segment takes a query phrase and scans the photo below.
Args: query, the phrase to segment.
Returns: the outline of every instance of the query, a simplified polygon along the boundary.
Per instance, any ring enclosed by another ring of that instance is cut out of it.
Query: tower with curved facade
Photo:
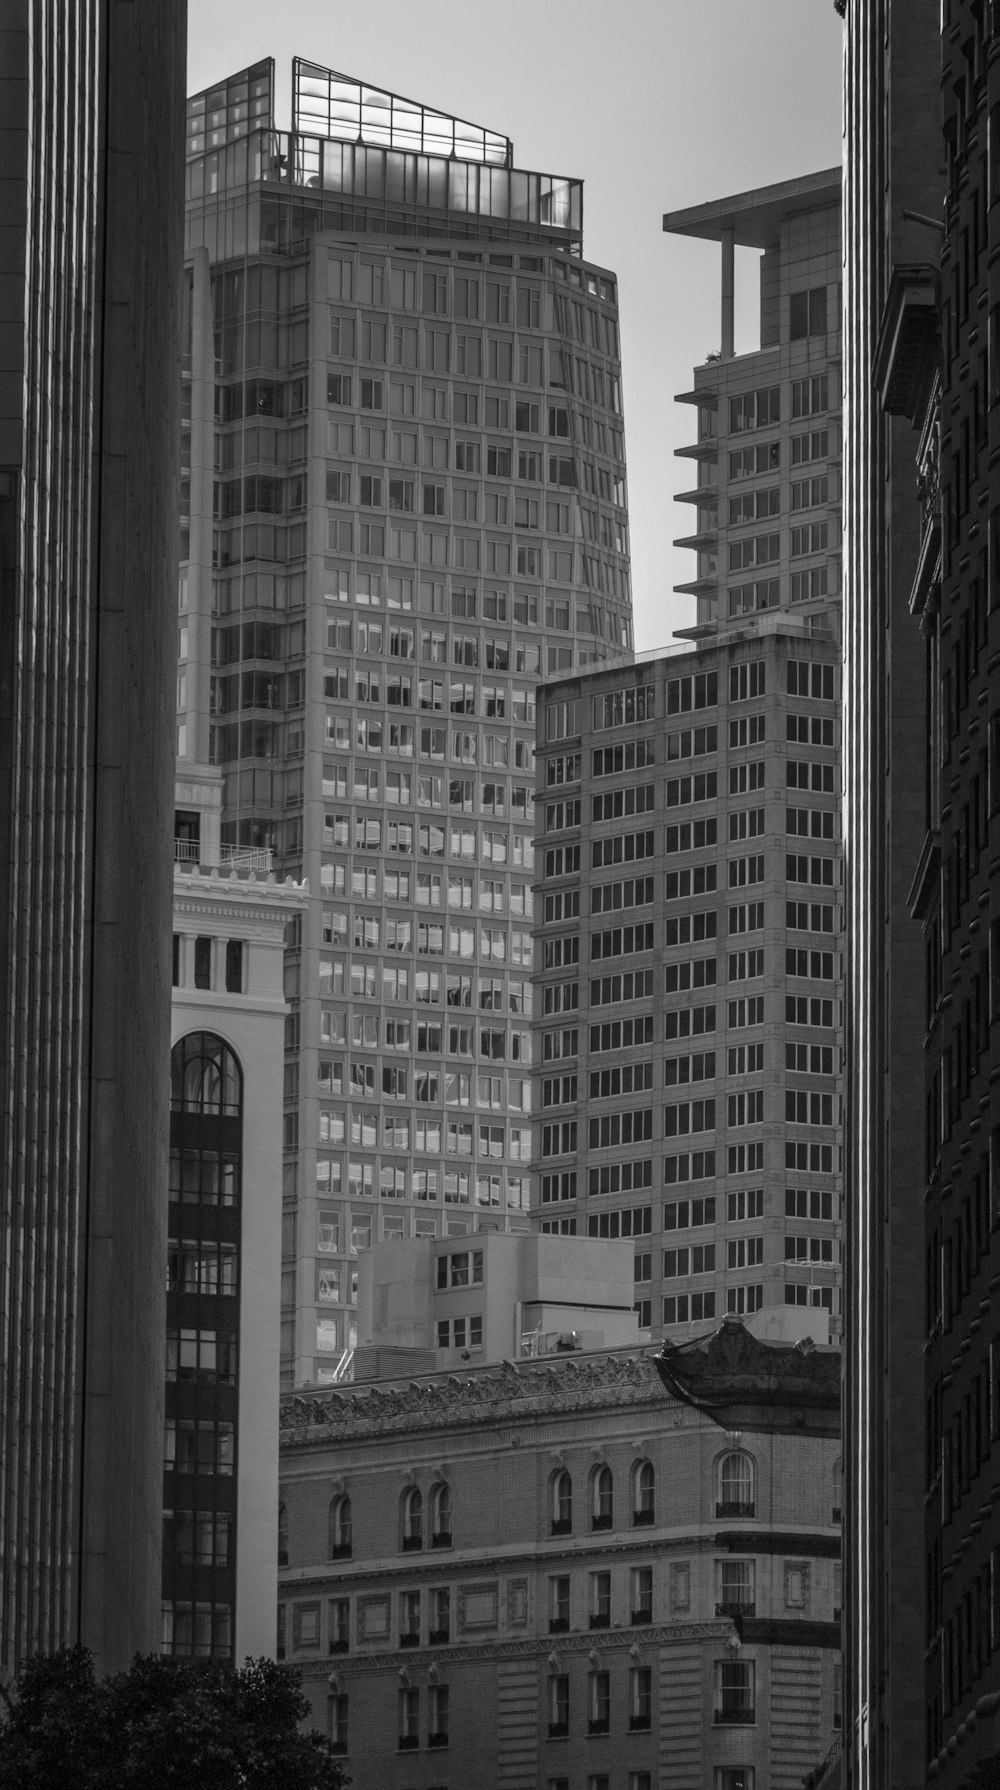
[[[632,645],[616,279],[582,260],[582,183],[516,168],[508,138],[296,59],[291,132],[274,128],[272,62],[261,63],[189,101],[187,328],[178,720],[179,764],[216,764],[223,774],[222,846],[309,882],[313,900],[288,935],[285,1081],[282,1359],[285,1383],[334,1379],[353,1341],[356,1250],[378,1240],[522,1223],[529,1203],[534,693],[540,677],[593,664]]]

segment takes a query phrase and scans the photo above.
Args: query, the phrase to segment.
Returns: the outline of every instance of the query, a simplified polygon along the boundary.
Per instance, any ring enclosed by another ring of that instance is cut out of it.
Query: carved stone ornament
[[[507,1415],[521,1422],[538,1415],[639,1404],[658,1405],[665,1414],[671,1402],[660,1383],[652,1355],[630,1353],[586,1357],[555,1362],[511,1362],[466,1374],[437,1375],[404,1383],[356,1384],[312,1394],[294,1394],[284,1400],[281,1417],[281,1442],[284,1447],[417,1430],[473,1425]]]

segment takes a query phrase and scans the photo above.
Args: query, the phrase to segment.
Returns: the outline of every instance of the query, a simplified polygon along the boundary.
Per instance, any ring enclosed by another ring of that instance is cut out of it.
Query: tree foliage
[[[240,1669],[212,1660],[136,1656],[129,1670],[98,1681],[88,1649],[76,1647],[29,1660],[8,1702],[6,1722],[0,1721],[0,1785],[5,1790],[340,1790],[349,1783],[324,1736],[299,1729],[310,1708],[293,1669],[265,1659],[247,1662]]]

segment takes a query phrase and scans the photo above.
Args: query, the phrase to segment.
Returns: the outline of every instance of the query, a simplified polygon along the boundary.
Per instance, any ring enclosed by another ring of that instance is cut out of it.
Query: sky
[[[354,7],[310,0],[195,0],[189,10],[189,91],[196,91],[267,55],[277,62],[278,127],[288,127],[291,58],[296,54],[501,132],[513,139],[516,166],[584,180],[584,255],[618,275],[636,644],[642,651],[668,644],[673,629],[693,621],[693,601],[673,595],[673,584],[694,577],[693,554],[671,544],[690,528],[690,508],[673,503],[673,493],[690,483],[690,463],[675,458],[674,449],[692,439],[693,412],[673,399],[692,384],[692,370],[719,342],[719,248],[663,234],[662,214],[840,163],[841,26],[831,0],[577,0],[370,0]],[[756,347],[756,256],[740,250],[737,257],[737,353]]]

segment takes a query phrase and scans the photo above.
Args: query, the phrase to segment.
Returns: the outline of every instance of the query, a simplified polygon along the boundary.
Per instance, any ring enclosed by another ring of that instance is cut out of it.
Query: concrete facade
[[[539,695],[538,802],[540,816],[535,1067],[539,1223],[543,1231],[633,1240],[638,1320],[655,1333],[673,1337],[712,1332],[725,1314],[740,1316],[760,1335],[826,1335],[840,1324],[842,902],[839,833],[839,648],[791,610],[721,627],[693,647],[545,686]]]
[[[163,1650],[233,1659],[273,1655],[276,1584],[275,1517],[278,1499],[278,1412],[281,1227],[281,1141],[284,1029],[288,1009],[282,985],[286,926],[304,907],[308,891],[218,860],[218,775],[195,778],[190,769],[177,788],[179,811],[204,819],[198,857],[192,858],[184,838],[174,876],[174,975],[170,1201],[168,1210],[167,1389],[168,1444],[164,1467]],[[239,1109],[228,1116],[236,1135],[226,1135],[213,1070],[183,1073],[184,1040],[207,1038],[227,1046],[239,1067]],[[182,1434],[192,1423],[213,1426],[214,1447],[185,1449]],[[234,1167],[231,1182],[217,1175],[219,1149]]]
[[[650,1354],[618,1351],[335,1389],[286,1401],[283,1412],[282,1489],[287,1566],[281,1573],[280,1648],[300,1669],[315,1721],[331,1733],[359,1790],[461,1783],[557,1790],[572,1784],[638,1790],[667,1782],[683,1790],[791,1790],[829,1747],[838,1723],[838,1362],[831,1350],[778,1350],[793,1375],[766,1410],[737,1384],[748,1360],[758,1399],[769,1352],[735,1324],[698,1359],[677,1350],[675,1391],[665,1390]],[[705,1371],[724,1408],[723,1428],[698,1407]]]
[[[409,1348],[433,1351],[428,1366],[460,1368],[471,1359],[484,1366],[507,1359],[536,1358],[568,1352],[638,1345],[641,1339],[633,1306],[633,1249],[627,1244],[534,1234],[480,1233],[468,1242],[430,1239],[379,1245],[359,1257],[359,1349],[354,1362],[356,1378],[367,1346]]]

